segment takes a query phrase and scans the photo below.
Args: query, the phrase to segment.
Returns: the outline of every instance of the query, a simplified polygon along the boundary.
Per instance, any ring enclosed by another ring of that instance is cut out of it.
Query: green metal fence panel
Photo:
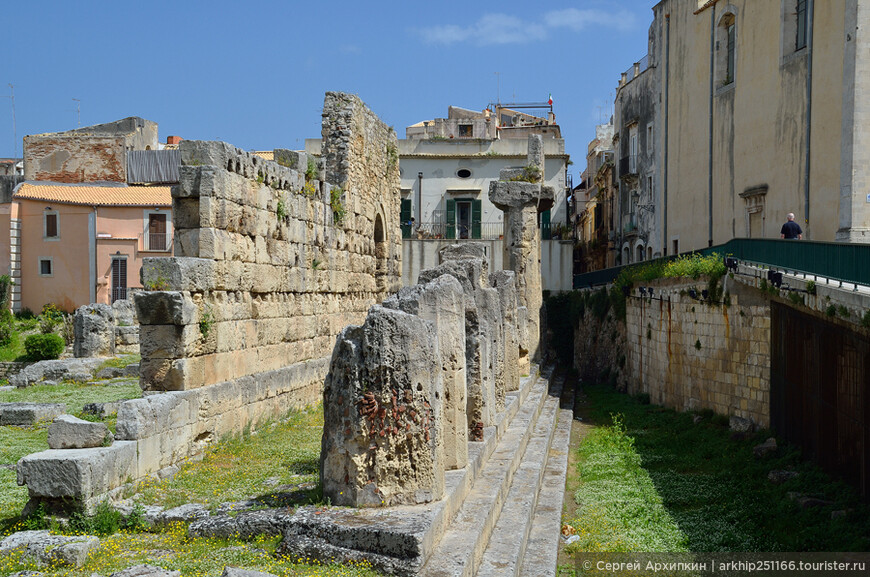
[[[870,244],[852,244],[798,240],[737,238],[725,243],[693,252],[705,255],[717,254],[722,257],[729,256],[748,263],[780,269],[790,272],[815,276],[839,282],[870,286]],[[574,276],[573,285],[575,289],[612,283],[625,266],[620,266]]]

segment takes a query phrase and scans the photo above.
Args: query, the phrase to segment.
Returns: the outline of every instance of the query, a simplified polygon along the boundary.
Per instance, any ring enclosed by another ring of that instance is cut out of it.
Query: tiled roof
[[[266,160],[270,160],[270,161],[274,160],[274,151],[254,151],[253,154],[262,158]]]
[[[172,206],[171,187],[167,186],[142,186],[84,185],[44,184],[39,183],[25,182],[20,185],[12,199],[21,199],[36,200],[66,204],[130,206]]]

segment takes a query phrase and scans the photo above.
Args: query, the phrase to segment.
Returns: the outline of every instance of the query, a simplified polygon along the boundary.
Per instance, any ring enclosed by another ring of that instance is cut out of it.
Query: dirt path
[[[565,388],[575,388],[574,405],[574,418],[572,422],[568,460],[568,468],[566,478],[566,486],[562,513],[563,519],[573,517],[575,510],[574,494],[579,484],[579,478],[576,473],[577,461],[577,449],[585,437],[594,429],[594,425],[590,424],[588,420],[589,405],[587,397],[577,385],[577,376],[569,376],[566,381]],[[557,566],[557,576],[574,575],[574,560],[564,552],[565,546],[564,541],[560,538]],[[565,571],[558,569],[565,567]]]

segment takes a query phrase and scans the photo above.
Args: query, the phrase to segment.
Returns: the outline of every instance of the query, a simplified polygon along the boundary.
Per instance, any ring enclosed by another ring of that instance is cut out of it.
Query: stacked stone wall
[[[711,304],[690,296],[690,289],[698,289],[698,280],[680,284],[666,281],[652,282],[653,297],[630,296],[627,303],[625,352],[628,377],[625,381],[629,393],[648,393],[652,403],[684,410],[710,409],[719,414],[746,418],[762,428],[770,425],[770,301],[737,294],[730,294],[730,306]]]
[[[275,150],[276,161],[268,161],[222,142],[182,141],[180,183],[172,189],[176,257],[145,259],[142,269],[143,292],[134,295],[140,330],[140,385],[147,391],[159,393],[121,404],[118,414],[116,445],[135,441],[136,452],[108,451],[124,463],[111,466],[133,480],[173,467],[186,458],[200,453],[208,442],[286,413],[289,409],[318,402],[336,337],[345,326],[362,323],[370,307],[398,289],[401,282],[401,246],[398,165],[390,151],[396,149],[396,136],[357,97],[336,93],[326,94],[323,117],[324,164],[319,167],[303,153]],[[40,493],[35,475],[44,467],[65,467],[69,454],[35,454],[19,474],[35,498],[58,498]],[[67,496],[86,505],[117,488],[119,477]]]

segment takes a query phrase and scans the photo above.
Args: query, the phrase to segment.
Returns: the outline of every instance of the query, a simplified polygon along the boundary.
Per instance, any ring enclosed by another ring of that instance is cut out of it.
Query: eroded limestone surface
[[[335,505],[361,506],[382,506],[423,503],[440,499],[444,491],[442,430],[440,405],[443,394],[435,323],[410,314],[376,305],[371,308],[364,325],[347,327],[338,336],[324,390],[325,422],[320,464],[324,495]]]

